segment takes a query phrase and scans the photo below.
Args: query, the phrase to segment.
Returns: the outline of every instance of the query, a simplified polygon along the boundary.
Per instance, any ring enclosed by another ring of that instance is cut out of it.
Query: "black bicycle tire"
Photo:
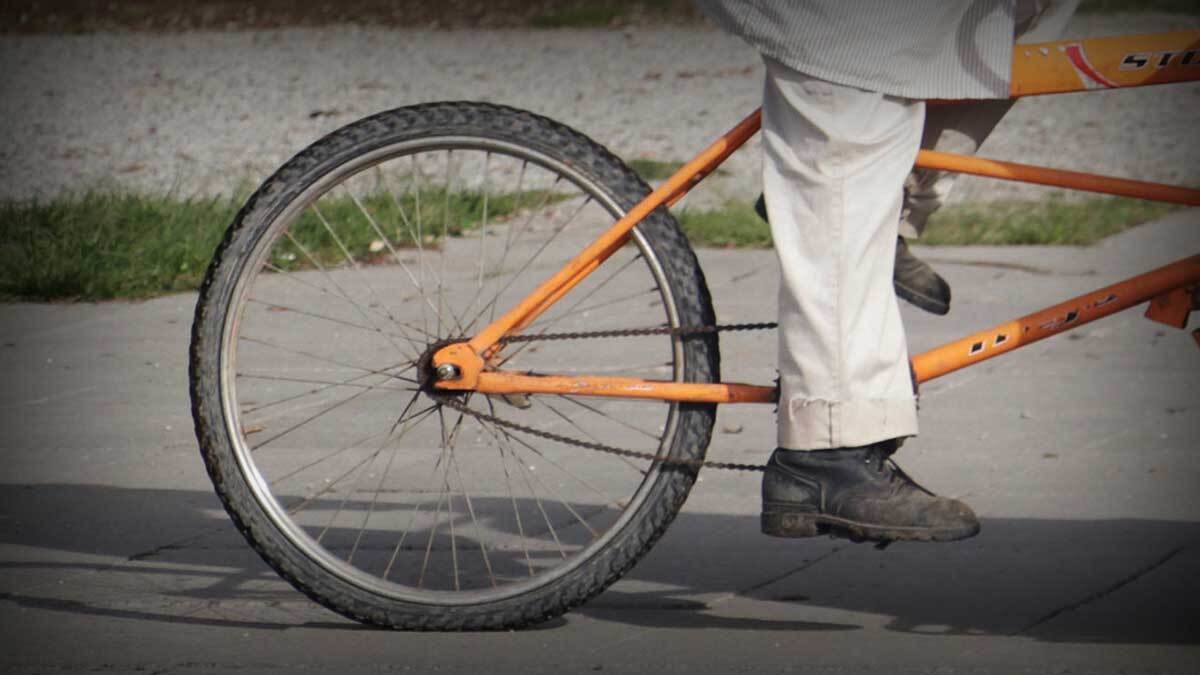
[[[192,411],[200,449],[213,485],[232,521],[254,549],[282,578],[320,604],[357,621],[392,628],[423,630],[467,630],[515,628],[558,616],[604,590],[633,566],[661,536],[685,501],[695,478],[695,469],[677,466],[662,469],[640,511],[609,544],[570,572],[528,593],[513,598],[465,606],[426,605],[385,598],[329,574],[305,555],[271,522],[240,471],[224,421],[219,384],[221,344],[232,291],[253,246],[277,213],[314,181],[346,161],[406,139],[436,136],[477,136],[527,146],[557,158],[589,178],[628,211],[650,191],[645,182],[607,149],[568,127],[541,116],[513,108],[475,102],[445,102],[394,109],[357,121],[320,139],[285,164],[252,195],[228,229],[204,278],[196,308],[189,357]],[[662,267],[682,325],[711,325],[715,320],[710,297],[700,265],[677,221],[662,207],[641,222],[638,228]],[[715,415],[714,404],[681,404],[670,456],[702,460],[710,438]],[[700,334],[684,337],[684,380],[702,382],[719,381],[719,352],[715,334]]]

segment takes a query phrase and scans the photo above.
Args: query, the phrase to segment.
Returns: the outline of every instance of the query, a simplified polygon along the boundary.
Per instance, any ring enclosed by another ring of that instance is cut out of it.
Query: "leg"
[[[904,199],[895,258],[894,288],[900,297],[929,312],[941,315],[948,313],[951,299],[950,285],[927,264],[913,256],[905,240],[919,238],[929,218],[947,199],[957,173],[914,168],[904,181]],[[922,148],[961,154],[974,154],[979,146],[1013,104],[1010,100],[989,100],[928,106],[921,144]]]
[[[1015,102],[1010,100],[986,100],[960,103],[935,105],[928,108],[921,144],[921,148],[960,154],[974,154]],[[899,233],[902,238],[918,238],[924,230],[930,215],[944,204],[953,186],[956,174],[915,168],[905,181],[905,196]],[[1016,5],[1016,19],[1015,34],[1018,44],[1052,41],[1060,38],[1081,0],[1019,0]]]
[[[902,184],[918,149],[924,104],[812,79],[769,59],[763,109],[764,175],[766,202],[782,272],[779,303],[781,388],[779,446],[810,449],[863,445],[917,433],[916,413],[903,326],[890,282]]]
[[[924,169],[914,169],[905,181],[904,199],[896,258],[895,287],[900,296],[925,310],[939,314],[948,313],[951,295],[949,285],[934,270],[911,254],[904,240],[920,238],[929,218],[948,199],[957,174]],[[921,148],[960,154],[974,154],[1015,102],[1008,100],[989,100],[929,106]],[[1059,39],[1080,0],[1017,0],[1015,33],[1019,43],[1035,43]]]
[[[779,323],[780,357],[779,448],[772,456],[763,481],[763,532],[778,536],[809,536],[824,532],[853,538],[886,541],[899,539],[946,540],[972,536],[979,524],[965,503],[937,497],[916,485],[887,459],[903,437],[917,434],[917,416],[903,327],[891,283],[902,187],[919,145],[925,104],[837,85],[800,74],[768,59],[763,111],[764,181],[767,208],[781,268]]]

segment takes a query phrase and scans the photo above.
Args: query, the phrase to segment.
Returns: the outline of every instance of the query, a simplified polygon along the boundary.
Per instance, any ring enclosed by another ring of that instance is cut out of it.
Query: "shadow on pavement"
[[[756,516],[684,511],[649,555],[619,583],[575,612],[598,620],[650,626],[736,630],[856,630],[865,613],[879,618],[887,630],[930,635],[1019,635],[1045,641],[1167,644],[1200,644],[1200,627],[1191,616],[1200,596],[1200,523],[1150,520],[1056,520],[985,518],[981,537],[953,545],[897,544],[885,550],[826,539],[780,540],[760,536]],[[0,542],[18,553],[0,559],[0,599],[37,609],[132,619],[279,630],[298,627],[360,628],[330,614],[328,622],[283,614],[279,621],[262,621],[253,608],[308,604],[261,562],[229,522],[214,495],[203,491],[157,490],[61,484],[29,485],[0,485]],[[50,580],[88,573],[105,575],[111,595],[79,599]],[[249,609],[236,616],[214,618],[156,609],[169,603],[230,604]],[[550,631],[569,624],[569,617],[539,626]],[[135,595],[149,601],[128,603]]]

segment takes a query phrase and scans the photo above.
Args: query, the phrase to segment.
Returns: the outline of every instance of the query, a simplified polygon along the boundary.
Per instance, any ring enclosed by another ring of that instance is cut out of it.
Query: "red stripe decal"
[[[1066,46],[1065,51],[1073,66],[1083,75],[1090,79],[1095,83],[1108,88],[1118,88],[1120,85],[1107,78],[1096,70],[1088,61],[1080,45],[1076,44]]]

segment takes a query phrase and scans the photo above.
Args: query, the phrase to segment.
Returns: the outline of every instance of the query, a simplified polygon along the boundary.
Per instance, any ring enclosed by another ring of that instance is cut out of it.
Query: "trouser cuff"
[[[779,402],[778,447],[797,450],[813,450],[863,446],[889,439],[916,435],[918,431],[916,404],[913,397],[896,399],[878,399],[847,401],[835,401],[795,398]]]

